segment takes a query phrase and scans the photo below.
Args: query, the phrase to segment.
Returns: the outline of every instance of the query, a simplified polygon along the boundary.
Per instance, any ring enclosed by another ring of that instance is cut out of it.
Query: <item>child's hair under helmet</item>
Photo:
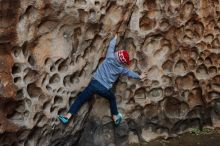
[[[115,53],[119,61],[124,64],[129,65],[130,63],[129,55],[128,51],[124,50],[120,50]]]

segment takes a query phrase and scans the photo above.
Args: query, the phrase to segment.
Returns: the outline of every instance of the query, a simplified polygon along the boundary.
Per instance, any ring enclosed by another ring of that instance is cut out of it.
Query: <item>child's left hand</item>
[[[141,80],[145,79],[147,76],[146,74],[142,73],[140,76]]]
[[[145,79],[147,76],[148,75],[144,72],[142,72],[140,76],[141,80]]]

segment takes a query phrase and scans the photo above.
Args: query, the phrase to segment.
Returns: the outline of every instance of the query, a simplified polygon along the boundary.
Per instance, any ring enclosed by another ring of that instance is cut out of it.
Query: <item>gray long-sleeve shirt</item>
[[[113,84],[117,79],[120,75],[125,75],[129,77],[135,78],[136,79],[140,79],[139,75],[136,73],[128,69],[122,64],[118,61],[116,57],[114,52],[115,50],[116,43],[116,39],[114,37],[110,42],[107,52],[106,58],[104,60],[99,66],[97,70],[95,72],[93,76],[93,78],[100,82],[103,85],[108,89],[112,88]]]

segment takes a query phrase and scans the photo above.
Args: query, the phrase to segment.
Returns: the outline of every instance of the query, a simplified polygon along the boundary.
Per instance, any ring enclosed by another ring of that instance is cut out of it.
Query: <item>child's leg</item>
[[[90,99],[93,95],[95,93],[95,89],[92,85],[92,82],[90,82],[88,86],[84,89],[85,90],[81,92],[80,95],[79,95],[71,106],[67,114],[63,116],[64,115],[59,115],[58,117],[60,121],[64,124],[66,124],[70,121],[69,120],[72,116],[73,114],[73,116],[77,114],[77,112],[82,105],[84,103]]]
[[[114,94],[111,90],[108,90],[107,94],[106,92],[106,96],[102,96],[109,100],[110,104],[111,115],[112,114],[114,116],[118,115],[118,110],[116,100],[116,98]]]
[[[91,84],[93,83],[89,82],[91,83],[84,89],[85,90],[81,92],[80,95],[79,95],[71,106],[66,117],[69,118],[73,115],[73,116],[77,114],[77,112],[82,105],[83,104],[87,101],[95,94],[95,90],[93,86]]]
[[[110,90],[106,90],[108,91],[104,91],[106,92],[100,96],[102,96],[108,99],[110,103],[110,106],[112,117],[116,126],[117,126],[121,123],[123,118],[122,119],[122,114],[118,112],[116,101],[116,99],[114,93]]]
[[[113,116],[113,117],[117,115],[118,115],[118,110],[116,100],[116,98],[114,94],[111,90],[104,89],[104,90],[98,92],[99,95],[103,97],[104,97],[109,100],[110,104],[110,107],[111,113]]]

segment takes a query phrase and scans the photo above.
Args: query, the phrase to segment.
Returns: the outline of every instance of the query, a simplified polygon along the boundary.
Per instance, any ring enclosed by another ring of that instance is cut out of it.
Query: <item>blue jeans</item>
[[[69,110],[69,114],[70,112],[73,116],[77,114],[77,112],[82,105],[83,104],[90,99],[91,99],[94,94],[97,94],[103,97],[104,97],[109,100],[110,104],[111,114],[113,115],[117,115],[118,113],[118,111],[116,103],[116,99],[114,93],[110,90],[112,89],[108,89],[99,82],[97,80],[93,79],[92,79],[89,84],[79,95],[71,106]]]

